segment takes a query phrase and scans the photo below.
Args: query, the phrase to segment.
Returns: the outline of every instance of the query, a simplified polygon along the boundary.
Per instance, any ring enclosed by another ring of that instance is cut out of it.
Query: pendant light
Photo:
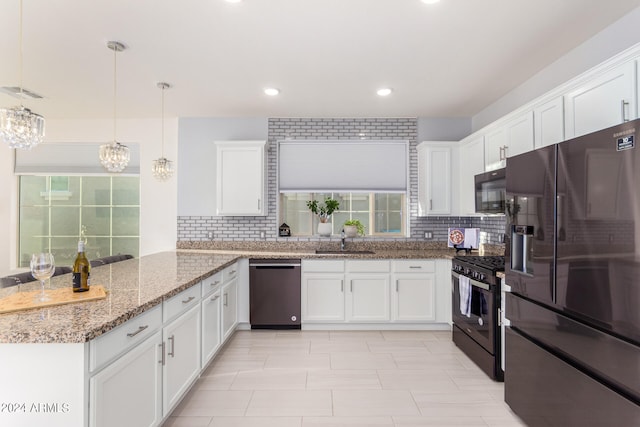
[[[173,162],[164,157],[164,94],[165,90],[171,87],[168,83],[160,82],[156,86],[162,90],[162,142],[161,157],[153,161],[152,171],[154,176],[160,181],[164,181],[168,179],[173,175],[174,171],[174,167]]]
[[[130,158],[130,152],[128,147],[116,141],[116,123],[117,119],[116,110],[117,80],[117,63],[116,61],[117,53],[125,50],[124,44],[116,41],[109,41],[106,46],[114,52],[114,80],[113,85],[114,89],[113,106],[113,114],[114,118],[113,129],[113,140],[106,144],[100,145],[99,153],[101,164],[110,172],[122,172],[129,162]]]
[[[45,119],[22,105],[23,99],[23,23],[23,1],[20,0],[19,7],[19,73],[20,83],[19,90],[20,106],[16,107],[0,109],[0,139],[4,140],[10,148],[31,149],[43,141],[45,132]]]

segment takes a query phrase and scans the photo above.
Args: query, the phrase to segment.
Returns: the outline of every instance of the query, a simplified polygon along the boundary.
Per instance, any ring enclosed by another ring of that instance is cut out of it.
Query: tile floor
[[[494,382],[482,372],[452,343],[450,332],[414,331],[238,331],[215,359],[167,421],[163,427],[359,427],[370,426],[393,427],[442,426],[489,427],[525,426],[503,401],[503,384]]]

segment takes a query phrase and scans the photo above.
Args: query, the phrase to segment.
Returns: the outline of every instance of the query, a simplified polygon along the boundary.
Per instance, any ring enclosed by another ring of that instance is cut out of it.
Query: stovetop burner
[[[500,271],[504,271],[505,260],[503,256],[466,256],[462,257],[454,257],[457,261],[468,264],[478,267],[487,269],[492,270],[496,272]]]

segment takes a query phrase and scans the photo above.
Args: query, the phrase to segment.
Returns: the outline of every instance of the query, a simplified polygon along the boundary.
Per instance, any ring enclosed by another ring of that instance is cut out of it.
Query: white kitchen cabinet
[[[220,323],[221,317],[221,297],[222,293],[219,286],[218,289],[203,298],[201,303],[202,325],[202,339],[201,343],[202,349],[202,366],[205,367],[211,360],[221,345],[222,328]]]
[[[200,303],[195,305],[168,325],[163,328],[163,342],[164,346],[162,358],[163,376],[163,416],[168,415],[199,376],[201,368],[201,350],[200,346],[201,330],[201,322]]]
[[[452,203],[452,142],[423,142],[417,146],[418,154],[418,216],[435,215],[451,215]]]
[[[534,107],[533,111],[534,129],[534,145],[536,149],[558,143],[564,140],[564,100],[561,95],[541,105]]]
[[[224,216],[262,216],[266,214],[265,185],[265,141],[217,141],[216,146],[216,203],[217,215]]]
[[[609,127],[637,117],[637,101],[635,61],[629,61],[601,75],[590,80],[586,83],[568,93],[565,97],[565,138],[572,138]]]
[[[348,290],[346,293],[346,320],[350,322],[388,322],[390,319],[390,281],[388,273],[354,273],[347,275]]]
[[[153,335],[92,377],[89,382],[90,410],[89,426],[94,427],[129,426],[149,427],[158,425],[162,419],[162,377],[161,352],[162,335],[160,331],[156,331]]]
[[[392,320],[400,322],[433,322],[436,317],[435,296],[436,288],[435,261],[429,260],[399,260],[392,262]]]
[[[465,216],[475,214],[475,175],[485,172],[485,161],[484,136],[480,135],[462,143],[460,147],[459,154],[460,158],[459,167],[460,184],[459,185],[459,204],[460,215]]]
[[[238,314],[237,308],[238,300],[238,280],[236,276],[234,276],[228,280],[226,280],[221,289],[222,297],[221,319],[222,331],[222,342],[225,342],[233,333],[238,323],[237,313]]]
[[[532,110],[513,118],[500,127],[489,132],[485,136],[485,170],[488,171],[498,169],[506,166],[506,158],[534,150],[534,135],[533,114]]]
[[[302,292],[302,322],[343,322],[345,318],[344,273],[305,273],[303,276],[301,294]]]

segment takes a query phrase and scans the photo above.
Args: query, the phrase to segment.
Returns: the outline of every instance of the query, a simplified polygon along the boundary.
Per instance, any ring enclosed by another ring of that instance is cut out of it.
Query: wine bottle
[[[84,292],[89,290],[90,284],[90,270],[91,266],[85,254],[84,243],[81,239],[78,243],[78,252],[73,265],[73,292]]]

